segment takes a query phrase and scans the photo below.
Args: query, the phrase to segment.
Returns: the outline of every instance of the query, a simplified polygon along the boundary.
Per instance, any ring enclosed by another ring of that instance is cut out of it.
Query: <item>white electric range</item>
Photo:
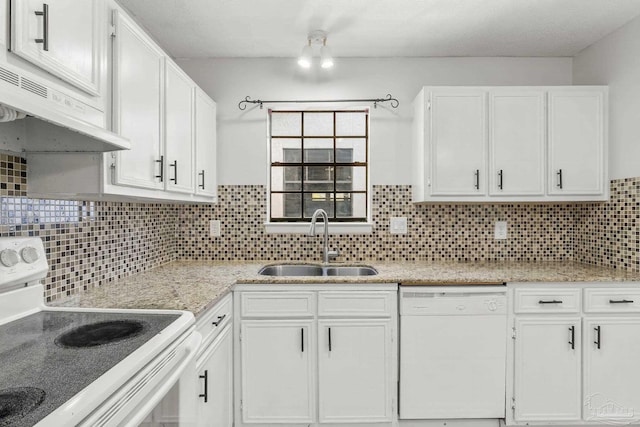
[[[202,338],[195,331],[194,315],[190,312],[170,310],[136,310],[53,308],[44,305],[42,280],[47,276],[48,266],[42,241],[38,238],[12,238],[0,238],[0,426],[135,426],[139,425],[175,384],[186,390],[195,386],[195,354]],[[195,414],[195,401],[180,398],[180,414]],[[184,425],[192,421],[181,418]]]

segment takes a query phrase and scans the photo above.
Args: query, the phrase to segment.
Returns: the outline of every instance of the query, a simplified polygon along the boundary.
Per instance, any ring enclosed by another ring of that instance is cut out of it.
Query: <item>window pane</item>
[[[356,194],[350,193],[336,193],[336,204],[337,208],[336,217],[341,218],[346,218],[351,217],[362,218],[366,218],[366,195],[360,193]]]
[[[304,161],[308,163],[333,163],[333,139],[324,139],[326,138],[318,139],[312,139],[306,138],[304,141]]]
[[[271,112],[271,136],[302,136],[302,114],[299,112],[290,113],[280,112]]]
[[[333,113],[331,112],[326,113],[322,112],[318,113],[304,113],[304,136],[333,136]]]
[[[282,162],[297,163],[301,162],[301,139],[281,138],[272,138],[271,161],[272,163]]]
[[[340,113],[336,113],[336,135],[343,136],[366,136],[366,114],[362,112],[342,112]]]
[[[358,167],[350,166],[336,166],[336,191],[366,191],[366,167],[356,166]]]
[[[300,167],[289,166],[285,167],[277,166],[272,166],[271,171],[271,187],[272,191],[301,191],[301,174],[302,168]]]
[[[330,218],[334,217],[334,213],[333,194],[331,193],[313,192],[315,193],[304,193],[304,217],[308,218],[312,217],[314,212],[318,209],[324,209],[327,213]]]
[[[333,178],[334,168],[331,166],[309,166],[304,168],[305,174],[304,191],[333,191],[334,187]]]
[[[338,138],[336,141],[336,162],[340,163],[365,162],[367,161],[366,152],[366,138]]]
[[[271,194],[271,218],[301,218],[301,194]]]

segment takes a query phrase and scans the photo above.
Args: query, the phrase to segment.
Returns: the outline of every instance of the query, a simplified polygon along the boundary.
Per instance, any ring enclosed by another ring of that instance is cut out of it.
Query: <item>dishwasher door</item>
[[[474,287],[424,287],[406,286],[400,292],[400,419],[462,419],[505,418],[506,329],[506,288],[490,286]]]

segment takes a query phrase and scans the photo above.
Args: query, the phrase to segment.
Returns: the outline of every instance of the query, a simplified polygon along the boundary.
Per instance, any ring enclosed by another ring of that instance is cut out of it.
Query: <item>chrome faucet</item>
[[[311,220],[311,224],[309,232],[310,237],[316,235],[315,229],[318,216],[321,216],[324,223],[323,251],[323,263],[328,263],[330,259],[333,259],[339,256],[339,252],[336,250],[329,250],[328,245],[328,227],[329,225],[328,216],[325,210],[321,209],[317,209],[314,213]]]

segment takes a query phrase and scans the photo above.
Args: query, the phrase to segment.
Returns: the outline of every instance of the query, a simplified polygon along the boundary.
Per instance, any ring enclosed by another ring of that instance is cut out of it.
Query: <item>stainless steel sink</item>
[[[274,276],[309,276],[313,277],[324,276],[368,276],[377,275],[378,273],[373,267],[367,266],[325,266],[305,264],[284,264],[280,265],[272,265],[263,267],[258,273],[261,275]]]

